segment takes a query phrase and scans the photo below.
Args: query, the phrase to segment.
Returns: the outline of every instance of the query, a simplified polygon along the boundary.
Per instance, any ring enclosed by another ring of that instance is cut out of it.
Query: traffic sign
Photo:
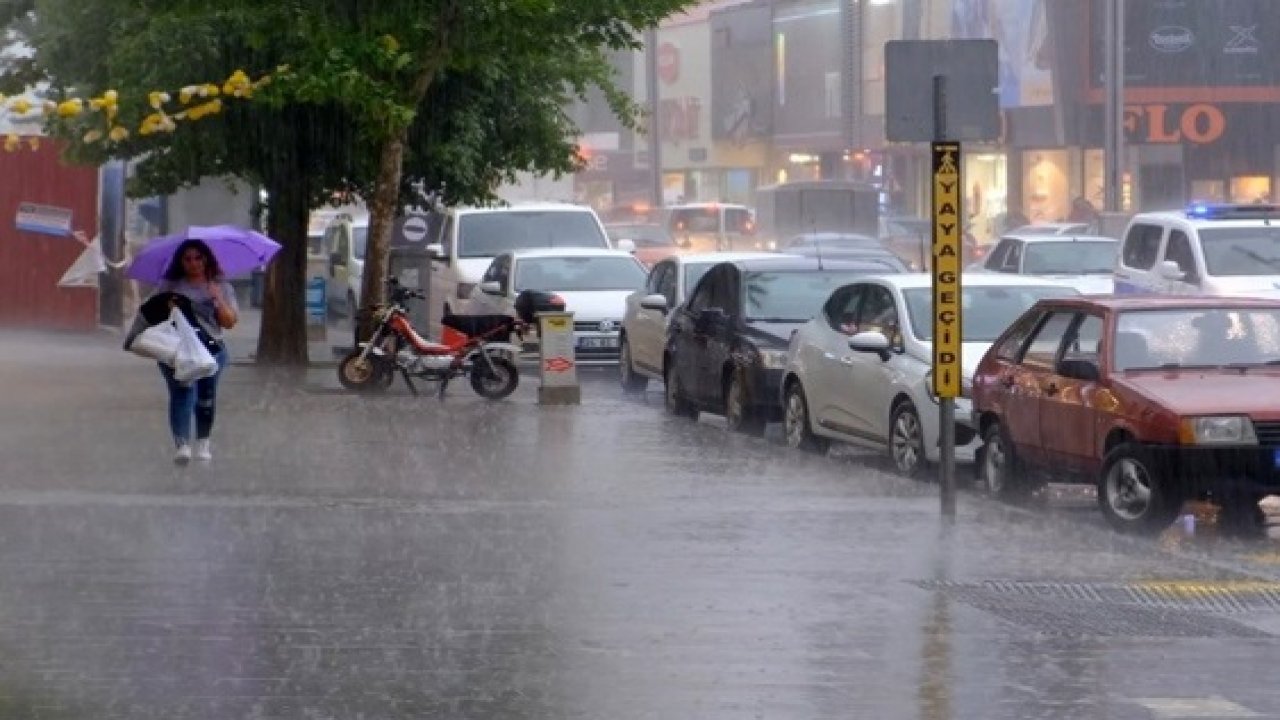
[[[932,253],[934,330],[933,335],[933,381],[935,394],[942,399],[960,397],[962,386],[962,304],[961,300],[962,232],[962,203],[961,148],[959,143],[932,143],[933,192],[933,238]]]

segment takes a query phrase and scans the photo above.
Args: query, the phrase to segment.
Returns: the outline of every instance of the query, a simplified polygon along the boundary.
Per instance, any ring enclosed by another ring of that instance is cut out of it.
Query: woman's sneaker
[[[198,461],[208,461],[212,460],[210,439],[205,439],[196,439],[194,446],[194,459]]]
[[[190,461],[192,457],[192,449],[190,443],[184,439],[180,439],[176,441],[176,448],[174,456],[174,463],[180,465],[187,465]]]

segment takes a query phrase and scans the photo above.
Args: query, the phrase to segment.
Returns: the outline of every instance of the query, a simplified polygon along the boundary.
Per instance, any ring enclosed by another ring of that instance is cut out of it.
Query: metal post
[[[1104,127],[1105,183],[1105,209],[1110,212],[1120,212],[1123,208],[1122,190],[1124,162],[1125,76],[1124,52],[1125,48],[1125,0],[1105,0],[1106,7],[1104,36],[1105,52],[1104,82],[1106,87]]]
[[[646,81],[649,116],[646,128],[648,148],[649,164],[651,172],[651,195],[652,207],[656,210],[664,205],[662,182],[661,153],[659,130],[658,35],[657,27],[651,27],[646,30],[645,38],[646,58]]]
[[[956,511],[955,452],[955,400],[946,393],[939,393],[940,411],[940,488],[941,512],[944,518],[953,519]],[[933,79],[933,92],[935,143],[946,142],[948,133],[946,113],[947,101],[947,77],[936,74]],[[932,263],[935,316],[939,302],[939,276],[947,270],[940,255],[935,227],[935,244]],[[954,197],[956,221],[963,222],[964,215],[959,204],[963,194],[957,190]],[[937,181],[934,185],[934,204],[935,226],[939,224],[939,210]],[[958,258],[954,265],[957,275],[954,282],[958,291],[958,269],[961,265]],[[957,174],[962,163],[962,157],[956,156],[955,161]],[[963,228],[955,228],[955,233],[962,237]],[[934,344],[944,341],[935,333]],[[957,367],[961,366],[961,359],[957,356],[954,360]],[[935,387],[939,380],[935,377]]]

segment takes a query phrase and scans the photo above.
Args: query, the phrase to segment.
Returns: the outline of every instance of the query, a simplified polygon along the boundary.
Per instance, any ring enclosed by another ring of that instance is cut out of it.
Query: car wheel
[[[786,442],[789,447],[821,454],[826,452],[829,446],[829,441],[813,433],[806,396],[799,381],[795,381],[788,386],[785,397],[784,420],[784,434]]]
[[[904,401],[895,406],[891,415],[890,434],[890,453],[896,471],[902,476],[914,479],[921,479],[927,467],[924,443],[924,429],[917,410],[910,401]]]
[[[751,405],[744,373],[738,371],[731,374],[727,387],[725,413],[726,422],[730,430],[754,436],[763,436],[765,429],[765,421]]]
[[[1165,473],[1149,452],[1135,443],[1123,443],[1106,454],[1098,484],[1097,495],[1100,508],[1107,521],[1117,530],[1130,533],[1152,533],[1161,531],[1175,518],[1181,506],[1182,498],[1170,484]]]
[[[1036,485],[1025,477],[1025,469],[1017,457],[1013,448],[1001,423],[995,420],[983,432],[983,443],[980,453],[980,474],[982,482],[990,494],[1004,501],[1017,501],[1026,499],[1035,491]]]
[[[621,384],[625,392],[642,392],[646,389],[649,379],[635,372],[629,342],[625,335],[620,339],[619,376]]]
[[[684,396],[679,380],[678,375],[673,368],[668,365],[664,374],[664,403],[668,412],[676,416],[692,419],[697,419],[699,413],[688,401]]]

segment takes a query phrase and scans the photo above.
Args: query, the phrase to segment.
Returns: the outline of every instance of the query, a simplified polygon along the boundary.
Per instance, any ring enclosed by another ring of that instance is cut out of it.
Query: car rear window
[[[460,219],[458,257],[463,258],[493,257],[502,253],[525,249],[567,247],[609,248],[609,244],[594,215],[585,211],[541,211],[522,210],[476,213],[463,215]]]

